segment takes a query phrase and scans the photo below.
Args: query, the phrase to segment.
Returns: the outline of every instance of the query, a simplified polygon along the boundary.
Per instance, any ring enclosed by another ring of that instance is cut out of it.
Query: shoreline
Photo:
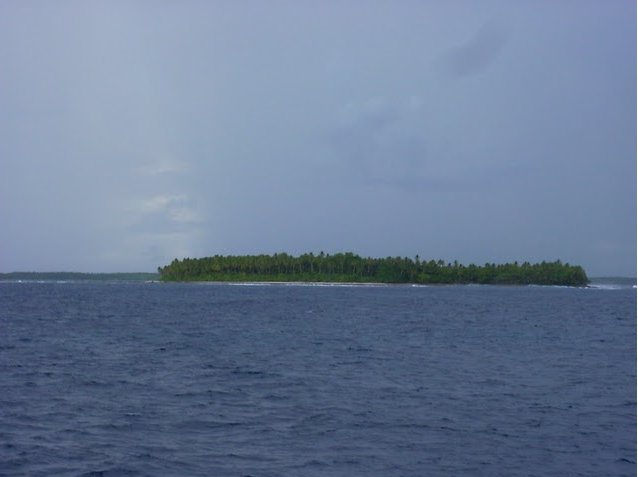
[[[212,285],[249,286],[297,286],[320,287],[393,287],[425,288],[432,287],[453,287],[457,286],[470,287],[503,287],[520,288],[529,287],[552,288],[587,289],[587,288],[602,289],[598,287],[589,285],[580,286],[562,285],[524,284],[509,284],[505,283],[501,284],[459,283],[431,283],[427,284],[417,283],[395,283],[373,282],[327,282],[315,281],[311,282],[301,281],[216,281],[200,280],[186,281],[170,280],[164,281],[160,280],[153,283],[171,284],[169,283],[182,284]]]
[[[276,286],[289,287],[316,287],[333,288],[337,287],[350,288],[394,288],[398,287],[413,288],[441,288],[450,287],[485,288],[543,288],[566,289],[615,290],[636,290],[638,285],[618,282],[601,284],[591,283],[583,286],[563,285],[519,284],[488,284],[466,283],[433,283],[429,284],[409,283],[352,282],[328,282],[262,281],[196,281],[180,281],[108,279],[104,280],[78,279],[6,279],[0,278],[0,284],[56,284],[60,285],[69,284],[109,284],[113,285],[120,284],[185,284],[218,286],[223,285],[229,286],[260,287]]]

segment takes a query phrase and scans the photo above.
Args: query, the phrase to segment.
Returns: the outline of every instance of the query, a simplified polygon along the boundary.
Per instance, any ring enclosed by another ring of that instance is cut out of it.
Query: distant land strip
[[[71,280],[76,281],[157,281],[161,276],[157,273],[146,273],[142,272],[136,273],[92,273],[70,272],[12,272],[8,273],[0,273],[0,281],[14,281],[18,280],[35,281],[43,280],[60,281]]]
[[[499,264],[487,263],[481,266],[471,264],[466,266],[457,262],[447,263],[441,260],[422,260],[418,255],[413,259],[404,257],[371,258],[349,253],[326,254],[322,252],[318,254],[307,253],[294,257],[284,252],[271,255],[248,255],[230,256],[216,255],[211,257],[176,259],[168,265],[157,268],[161,281],[281,282],[324,282],[444,284],[554,285],[569,286],[587,286],[589,280],[583,268],[559,261],[535,263],[519,262]]]

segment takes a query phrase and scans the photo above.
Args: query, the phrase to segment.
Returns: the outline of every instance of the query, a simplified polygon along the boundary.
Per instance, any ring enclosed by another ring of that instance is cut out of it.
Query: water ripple
[[[635,357],[636,353],[636,299],[634,290],[599,291],[527,287],[327,287],[195,285],[173,284],[1,283],[0,298],[0,475],[147,476],[168,475],[217,476],[348,475],[384,476],[459,475],[635,475],[636,453]]]

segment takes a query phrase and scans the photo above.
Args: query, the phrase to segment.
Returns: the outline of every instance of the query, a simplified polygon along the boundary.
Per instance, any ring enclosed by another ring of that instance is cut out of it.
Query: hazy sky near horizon
[[[176,257],[222,254],[327,252],[350,251],[369,256],[408,256],[474,263],[557,259],[583,265],[590,275],[636,275],[636,2],[629,0],[322,2],[272,1],[69,1],[45,2],[8,0],[0,4],[0,271],[152,271]]]

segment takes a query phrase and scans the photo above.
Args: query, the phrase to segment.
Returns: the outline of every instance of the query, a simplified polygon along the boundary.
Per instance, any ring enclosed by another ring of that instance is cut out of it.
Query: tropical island
[[[519,262],[500,264],[487,263],[481,266],[472,264],[465,266],[457,262],[447,263],[441,260],[421,260],[418,255],[413,259],[405,257],[371,258],[349,253],[321,254],[306,253],[298,256],[292,256],[286,253],[277,253],[273,255],[252,255],[230,256],[216,255],[211,257],[175,259],[168,265],[157,268],[161,281],[271,282],[316,282],[361,283],[466,284],[586,286],[589,280],[583,268],[559,261],[535,263]]]

